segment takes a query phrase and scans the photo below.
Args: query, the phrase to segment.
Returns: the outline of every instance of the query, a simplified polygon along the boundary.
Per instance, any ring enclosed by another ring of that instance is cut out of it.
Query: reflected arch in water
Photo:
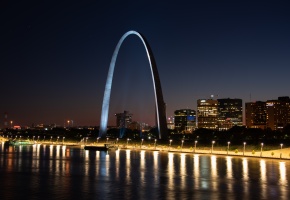
[[[111,61],[107,78],[103,100],[101,116],[100,128],[99,137],[104,137],[106,133],[107,127],[109,108],[110,99],[113,76],[115,65],[119,50],[124,40],[130,35],[135,35],[139,37],[143,44],[145,48],[147,56],[149,61],[151,72],[153,84],[155,97],[155,104],[156,112],[157,124],[159,135],[159,139],[167,139],[167,128],[165,110],[165,105],[162,92],[161,85],[157,68],[153,53],[145,37],[138,32],[132,30],[127,32],[122,36],[117,45],[113,54]]]

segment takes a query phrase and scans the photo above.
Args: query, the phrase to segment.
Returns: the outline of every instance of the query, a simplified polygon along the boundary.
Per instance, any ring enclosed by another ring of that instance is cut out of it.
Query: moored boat
[[[117,149],[119,148],[113,145],[108,144],[104,144],[104,146],[91,146],[89,145],[84,147],[85,150],[89,150],[100,151],[107,151],[111,149]]]
[[[5,144],[12,145],[33,145],[34,143],[33,142],[29,140],[15,139],[13,140],[9,140],[5,142]]]

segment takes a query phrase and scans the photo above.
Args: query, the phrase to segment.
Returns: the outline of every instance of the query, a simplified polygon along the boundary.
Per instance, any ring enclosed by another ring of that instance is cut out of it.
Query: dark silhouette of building
[[[227,130],[233,127],[234,126],[242,126],[243,124],[243,114],[242,103],[242,99],[235,99],[226,98],[222,99],[217,99],[218,103],[218,129],[221,130]]]
[[[121,129],[122,128],[127,128],[130,123],[131,125],[132,121],[132,114],[129,113],[129,111],[125,111],[122,113],[117,113],[115,114],[116,118],[116,126]]]
[[[266,106],[266,102],[258,101],[254,102],[249,102],[245,103],[245,109],[246,123],[246,127],[249,128],[259,128],[264,129],[266,128],[267,110]]]
[[[176,129],[180,132],[187,133],[191,133],[196,127],[196,112],[195,110],[187,109],[179,109],[181,110],[176,110],[174,113],[174,121],[175,129]]]

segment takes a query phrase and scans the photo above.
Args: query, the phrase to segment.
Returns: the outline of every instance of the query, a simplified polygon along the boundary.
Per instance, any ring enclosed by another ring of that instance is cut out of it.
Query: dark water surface
[[[110,199],[230,199],[290,199],[289,183],[290,179],[290,161],[222,156],[159,152],[155,151],[121,150],[105,152],[86,151],[78,147],[42,145],[7,147],[0,143],[0,200],[9,199]]]

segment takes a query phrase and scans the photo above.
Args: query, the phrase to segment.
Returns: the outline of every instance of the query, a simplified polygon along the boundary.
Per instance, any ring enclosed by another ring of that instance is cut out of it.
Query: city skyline
[[[290,51],[289,2],[254,1],[241,3],[228,1],[220,3],[214,1],[202,2],[191,2],[183,1],[176,3],[172,1],[151,3],[147,2],[110,2],[69,3],[47,3],[39,2],[35,4],[5,2],[1,8],[2,31],[0,51],[2,55],[0,61],[2,75],[0,113],[8,112],[8,117],[18,125],[28,125],[40,123],[50,124],[51,123],[62,124],[67,120],[74,120],[74,125],[92,125],[99,126],[104,88],[110,61],[115,47],[120,37],[129,30],[139,31],[147,38],[156,60],[168,116],[173,116],[174,110],[187,108],[196,110],[196,99],[208,99],[212,94],[220,98],[241,98],[245,107],[245,102],[276,99],[280,96],[289,96]],[[129,109],[135,119],[152,125],[155,121],[153,84],[144,48],[138,38],[132,37],[123,43],[117,60],[113,84],[108,125],[114,125],[115,120],[114,114]]]

